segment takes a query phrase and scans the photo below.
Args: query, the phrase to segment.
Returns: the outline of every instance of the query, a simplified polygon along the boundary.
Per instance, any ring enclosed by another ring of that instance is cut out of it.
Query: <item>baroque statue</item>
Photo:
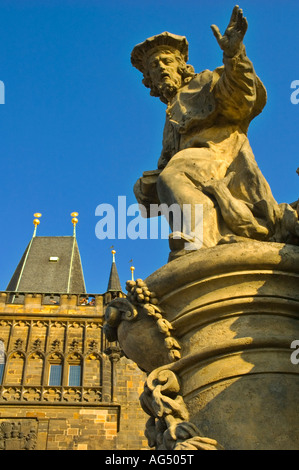
[[[179,222],[169,212],[165,211],[172,232],[169,237],[170,260],[200,247],[207,248],[221,244],[252,240],[299,244],[298,212],[288,203],[278,204],[257,164],[247,136],[249,124],[263,109],[267,99],[265,87],[255,72],[252,62],[247,56],[243,41],[248,25],[241,9],[235,5],[225,34],[221,34],[217,25],[210,26],[223,53],[223,65],[213,71],[206,70],[197,74],[188,62],[188,43],[185,37],[166,32],[149,38],[134,48],[131,55],[132,64],[143,73],[143,84],[150,89],[150,95],[158,97],[167,105],[162,150],[157,170],[144,172],[134,185],[134,193],[145,217],[149,217],[151,205],[169,208],[175,205],[180,208],[182,216]],[[196,216],[196,209],[199,205],[202,209],[201,218]],[[188,206],[190,211],[183,210]]]
[[[145,279],[127,281],[127,297],[112,299],[106,309],[104,331],[109,342],[117,341],[124,355],[135,362],[147,375],[140,399],[141,407],[149,416],[145,431],[149,446],[159,450],[238,450],[299,449],[297,401],[299,381],[298,366],[290,361],[290,343],[299,336],[299,298],[298,287],[299,265],[299,240],[298,201],[290,204],[276,202],[269,187],[256,162],[247,135],[250,122],[262,111],[266,103],[266,91],[247,56],[243,42],[248,25],[240,7],[235,6],[228,26],[223,36],[216,25],[211,28],[223,53],[223,67],[198,73],[188,63],[188,44],[186,38],[166,32],[147,39],[133,49],[131,59],[134,66],[143,73],[145,86],[167,106],[162,151],[156,170],[145,171],[135,184],[134,191],[143,216],[152,217],[162,214],[167,218],[172,232],[169,237],[170,252],[169,261]]]

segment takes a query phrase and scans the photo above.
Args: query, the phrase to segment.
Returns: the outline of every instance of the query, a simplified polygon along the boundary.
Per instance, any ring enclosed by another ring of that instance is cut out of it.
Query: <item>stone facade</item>
[[[7,450],[31,449],[42,450],[107,450],[144,449],[148,447],[144,435],[145,423],[147,419],[139,404],[139,398],[144,382],[144,375],[132,361],[123,356],[117,342],[108,344],[103,331],[103,319],[106,306],[111,299],[112,294],[98,295],[76,295],[0,292],[0,342],[4,353],[0,359],[0,449]],[[84,300],[89,299],[88,305]]]

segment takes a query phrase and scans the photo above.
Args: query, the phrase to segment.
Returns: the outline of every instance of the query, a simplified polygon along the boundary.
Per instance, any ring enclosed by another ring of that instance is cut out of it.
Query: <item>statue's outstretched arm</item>
[[[218,27],[213,24],[211,27],[219,45],[223,51],[223,56],[224,70],[214,88],[214,93],[219,107],[220,113],[227,118],[236,122],[243,122],[248,120],[249,123],[257,98],[257,84],[258,78],[255,73],[252,63],[247,56],[243,41],[248,25],[247,21],[239,7],[235,6],[233,10],[229,24],[223,36],[221,34]]]
[[[235,6],[232,13],[228,26],[223,36],[221,34],[219,29],[216,25],[212,25],[211,28],[218,43],[220,47],[223,51],[226,56],[231,58],[240,52],[243,40],[248,27],[247,19],[243,15],[243,11],[238,7],[240,6]]]

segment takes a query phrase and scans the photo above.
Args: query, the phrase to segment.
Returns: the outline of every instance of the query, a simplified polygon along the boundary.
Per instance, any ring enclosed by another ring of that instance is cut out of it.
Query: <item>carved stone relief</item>
[[[6,419],[2,419],[0,422],[0,450],[33,450],[36,448],[37,440],[37,434],[38,424],[37,420],[27,419],[14,420]]]

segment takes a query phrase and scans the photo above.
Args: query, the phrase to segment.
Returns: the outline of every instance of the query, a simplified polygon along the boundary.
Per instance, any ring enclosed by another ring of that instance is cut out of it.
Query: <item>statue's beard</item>
[[[174,80],[168,80],[161,83],[160,82],[159,89],[160,95],[161,95],[168,100],[167,101],[171,100],[176,94],[180,86],[180,84],[175,82]]]

